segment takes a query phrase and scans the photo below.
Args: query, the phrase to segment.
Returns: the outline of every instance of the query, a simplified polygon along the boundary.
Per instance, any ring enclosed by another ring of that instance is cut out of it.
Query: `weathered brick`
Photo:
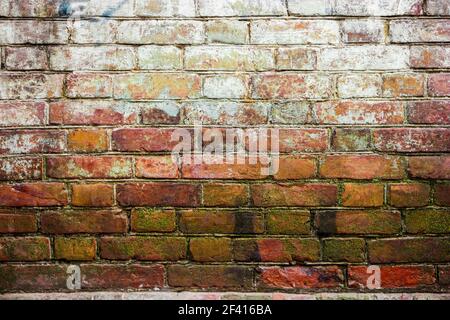
[[[382,235],[389,234],[398,234],[401,230],[401,217],[400,212],[396,211],[378,210],[337,210],[332,211],[320,211],[315,214],[315,223],[318,229],[319,234],[378,234]]]
[[[105,130],[89,129],[76,129],[68,133],[67,140],[67,146],[68,150],[78,152],[96,152],[107,151],[109,146],[109,142],[107,133]]]
[[[36,180],[42,178],[42,160],[39,158],[0,158],[0,180],[10,181],[15,180]]]
[[[274,175],[274,179],[278,180],[299,179],[303,179],[312,178],[316,176],[317,172],[317,163],[315,159],[310,157],[300,156],[280,156],[278,160],[279,162],[279,168],[278,172]]]
[[[58,206],[63,206],[68,204],[67,196],[67,191],[64,183],[51,183],[37,182],[35,183],[28,183],[5,185],[0,185],[0,206],[19,207],[29,206],[30,207],[39,206],[43,207]]]
[[[0,240],[0,261],[41,261],[50,259],[50,239],[43,237],[36,237],[16,238],[12,238],[2,237]]]
[[[131,230],[135,232],[171,232],[175,231],[177,227],[176,222],[176,214],[175,210],[163,210],[140,208],[142,209],[133,209],[131,215]]]
[[[0,267],[0,291],[21,291],[34,292],[44,290],[52,291],[64,289],[67,289],[67,266],[54,264],[50,265],[35,265],[31,264],[27,265],[11,264],[2,264]]]
[[[288,0],[288,10],[290,14],[295,15],[303,15],[307,16],[312,15],[332,15],[334,7],[333,8],[333,3],[327,0]]]
[[[172,141],[171,138],[175,129],[163,128],[142,128],[130,129],[124,128],[126,129],[118,129],[113,131],[112,135],[113,145],[113,149],[119,151],[131,151],[138,152],[140,151],[151,152],[172,151],[174,147],[178,144],[178,141]]]
[[[49,212],[41,215],[41,229],[42,233],[57,234],[97,233],[125,233],[128,229],[128,222],[126,214],[119,210],[89,210],[87,211],[73,211]]]
[[[450,156],[441,155],[443,156],[430,156],[412,157],[408,158],[408,169],[410,176],[417,178],[430,179],[450,179]]]
[[[174,261],[186,259],[186,239],[177,237],[139,237],[129,236],[127,237],[107,237],[101,238],[99,243],[100,249],[100,254],[103,259],[118,260],[128,260],[132,259],[148,261]]]
[[[253,280],[253,271],[251,268],[244,266],[226,266],[216,265],[212,266],[178,265],[170,265],[168,268],[168,285],[174,287],[199,288],[222,288],[249,289],[253,287],[252,278]]]
[[[10,102],[0,102],[0,112],[2,113],[2,117],[0,119],[0,126],[31,126],[44,125],[46,121],[45,118],[45,114],[48,107],[47,103],[43,102],[19,102],[14,101]]]
[[[295,266],[291,267],[265,267],[261,268],[261,272],[258,283],[258,287],[269,289],[308,289],[331,288],[336,288],[343,287],[344,274],[340,268],[336,266]]]
[[[376,150],[382,151],[411,152],[446,152],[450,151],[450,129],[442,128],[392,128],[390,129],[376,129],[373,131],[374,145]]]
[[[80,125],[82,124],[97,125],[109,125],[132,124],[137,122],[139,105],[123,102],[97,101],[80,100],[74,101],[70,101],[55,102],[50,104],[50,124],[57,124]]]
[[[318,183],[314,184],[259,184],[251,185],[251,193],[253,204],[259,207],[294,206],[334,206],[337,201],[337,186],[330,184],[321,184]]]
[[[384,203],[384,184],[368,184],[344,183],[344,190],[342,196],[342,205],[348,207],[381,207]]]
[[[62,131],[34,130],[6,130],[0,132],[0,154],[9,154],[52,153],[57,153],[62,152],[65,148],[65,133]]]
[[[364,239],[352,238],[341,239],[335,238],[329,238],[323,240],[323,256],[325,261],[338,262],[364,262],[366,258],[365,257],[365,249],[366,245]]]
[[[5,11],[1,11],[2,15],[16,17],[51,17],[57,14],[57,7],[58,1],[36,0],[24,2],[9,1],[5,1],[0,7],[5,7]]]
[[[117,185],[117,200],[121,206],[157,206],[194,207],[199,205],[201,201],[200,196],[200,185],[181,183],[129,183],[127,184],[121,184]]]
[[[450,47],[434,46],[423,47],[421,46],[412,46],[411,49],[410,65],[414,68],[450,68]]]
[[[131,177],[132,171],[132,162],[130,157],[110,156],[101,157],[89,156],[66,156],[68,157],[48,158],[47,161],[47,176],[54,178],[63,178],[67,179],[84,178],[91,178],[95,179],[108,178],[126,178]]]
[[[321,50],[318,61],[318,69],[323,70],[380,70],[403,69],[408,68],[409,58],[409,49],[403,47],[397,46],[371,45],[365,45],[361,46],[351,46],[340,48],[326,48]]]
[[[448,266],[442,265],[444,266],[439,266],[439,280],[440,284],[448,286],[450,285],[450,266]]]
[[[450,96],[450,73],[442,73],[438,74],[433,74],[429,76],[428,81],[428,91],[429,95],[438,97],[443,96]]]
[[[117,22],[113,20],[106,20],[102,19],[97,21],[89,20],[82,20],[74,21],[71,27],[72,30],[71,39],[74,43],[81,44],[90,44],[111,43],[115,43],[115,31],[117,27]]]
[[[95,238],[88,237],[66,238],[60,237],[56,237],[54,245],[55,247],[55,258],[59,260],[76,261],[85,261],[94,260],[96,253],[96,242]]]
[[[320,258],[320,242],[316,239],[287,239],[265,238],[259,238],[257,239],[237,239],[233,240],[233,252],[235,261],[252,262],[309,262],[318,261]]]
[[[415,19],[413,20],[391,20],[389,28],[391,42],[396,43],[437,42],[450,42],[450,26],[447,20],[429,19]]]
[[[254,90],[253,93],[253,98],[266,99],[293,99],[316,98],[324,98],[331,97],[333,84],[331,78],[327,76],[311,74],[292,74],[272,73],[253,76],[252,81]]]
[[[450,124],[450,100],[442,101],[431,101],[426,101],[408,102],[408,122],[416,124]]]
[[[339,97],[344,98],[354,98],[373,97],[377,97],[381,96],[382,81],[382,77],[377,74],[352,74],[348,75],[343,75],[338,77],[338,82],[337,84]]]
[[[72,98],[105,98],[112,97],[113,91],[112,92],[113,86],[112,77],[106,74],[88,73],[74,73],[67,76],[66,81],[66,93],[67,97]]]
[[[0,35],[0,45],[17,44],[64,44],[68,42],[69,35],[66,22],[59,21],[43,21],[33,20],[11,21],[6,20],[4,21],[0,21],[0,30],[4,31]]]
[[[248,186],[241,184],[229,184],[213,183],[203,184],[203,204],[208,207],[212,207],[216,206],[221,207],[239,207],[248,205]]]
[[[145,124],[179,124],[181,117],[181,112],[179,104],[175,102],[171,101],[166,101],[164,102],[146,103],[142,110],[142,122]]]
[[[299,235],[303,234],[306,235],[311,233],[311,217],[309,211],[293,210],[272,210],[266,215],[267,223],[266,221],[268,234],[281,235]]]
[[[302,101],[303,102],[291,102],[272,104],[271,111],[271,122],[275,124],[302,124],[312,122],[312,114],[310,104],[306,102]]]
[[[136,0],[136,7],[135,11],[138,16],[153,17],[194,17],[196,14],[195,0],[142,0]]]
[[[150,99],[178,99],[197,98],[200,96],[201,86],[201,80],[199,76],[194,74],[177,74],[171,73],[167,74],[157,73],[146,73],[136,74],[131,74],[117,75],[114,79],[114,98],[119,99],[145,100]]]
[[[391,74],[383,76],[382,94],[386,97],[393,97],[416,96],[424,96],[424,76],[420,74]]]
[[[317,52],[312,49],[290,47],[288,48],[279,48],[277,51],[276,62],[276,66],[277,70],[314,70],[316,66],[317,58]]]
[[[180,221],[180,229],[183,233],[192,234],[216,233],[229,234],[259,234],[264,232],[264,218],[259,212],[240,212],[220,210],[215,210],[211,211],[207,210],[186,210],[181,212]]]
[[[416,288],[426,287],[436,283],[435,268],[432,266],[420,266],[401,265],[397,266],[380,266],[380,278],[379,289]],[[368,272],[368,266],[352,266],[348,268],[349,286],[352,288],[366,289],[369,283],[371,283],[369,278],[374,272]]]
[[[185,68],[189,70],[213,70],[236,71],[260,71],[269,70],[274,68],[274,50],[272,49],[246,46],[225,46],[195,46],[191,47],[187,47],[185,51]]]
[[[119,22],[117,29],[117,42],[123,44],[200,44],[204,42],[205,35],[203,22],[197,21],[157,20],[150,20],[140,21],[127,20]]]
[[[447,0],[427,0],[426,12],[430,15],[450,15],[450,5]]]
[[[397,207],[416,207],[425,206],[429,204],[430,194],[430,186],[426,184],[412,183],[406,184],[390,184],[388,188],[389,192],[389,201],[390,205]]]
[[[384,29],[385,27],[383,21],[379,20],[345,20],[342,25],[343,39],[344,43],[378,43],[384,41]]]
[[[450,262],[450,253],[449,249],[450,245],[450,238],[399,238],[397,239],[384,239],[372,240],[368,242],[369,258],[370,262],[376,263],[429,262]]]
[[[51,69],[56,70],[66,71],[75,70],[131,70],[134,66],[134,52],[132,48],[126,47],[113,47],[107,46],[101,47],[97,46],[93,47],[83,47],[68,46],[64,47],[53,47],[49,49]]]
[[[32,233],[36,232],[38,228],[37,223],[37,217],[34,213],[30,212],[24,212],[12,210],[0,210],[0,233]]]
[[[336,128],[333,132],[331,144],[332,148],[336,151],[365,151],[370,150],[371,146],[371,134],[369,129],[351,128]]]
[[[44,70],[48,69],[48,65],[47,52],[45,48],[39,47],[9,47],[11,48],[6,48],[5,53],[6,58],[5,63],[5,68],[9,70]]]
[[[336,102],[328,102],[318,103],[313,106],[313,112],[319,124],[401,124],[404,120],[404,109],[403,104],[395,102],[367,102],[340,101]]]
[[[112,185],[101,183],[95,184],[76,184],[72,185],[72,206],[89,207],[108,207],[113,206],[114,202],[113,197],[114,193],[114,189]]]
[[[142,178],[162,178],[175,179],[180,177],[180,175],[177,163],[173,161],[172,156],[168,155],[169,156],[149,156],[136,158],[136,176]]]
[[[0,99],[16,99],[20,100],[35,99],[60,98],[63,93],[63,87],[64,75],[60,74],[17,73],[2,73],[0,76]]]
[[[249,41],[249,26],[248,22],[243,21],[231,20],[213,20],[206,23],[206,34],[208,43],[217,43],[240,44],[247,44]]]
[[[232,244],[231,239],[227,238],[192,238],[189,243],[189,251],[193,261],[206,262],[224,262],[232,260]]]
[[[72,15],[83,17],[97,16],[108,17],[129,17],[134,16],[134,12],[133,8],[134,4],[134,1],[112,0],[107,1],[109,2],[98,1],[94,1],[82,2],[82,6],[80,8],[80,3],[76,1],[71,2],[67,2],[64,0],[56,0],[55,4],[58,12],[57,12],[59,16],[74,16]]]
[[[283,15],[287,12],[283,0],[262,0],[255,3],[253,0],[231,0],[225,1],[203,0],[198,1],[200,16],[256,16]]]
[[[325,129],[279,129],[279,151],[288,153],[293,152],[319,152],[327,150],[328,146],[328,131]]]
[[[251,21],[251,43],[256,44],[337,44],[339,41],[339,27],[337,21],[327,20],[260,20]]]
[[[140,46],[137,50],[138,63],[139,69],[158,70],[177,70],[182,68],[182,50],[174,46]]]
[[[320,167],[320,176],[328,178],[338,178],[361,179],[400,179],[404,177],[404,167],[400,157],[395,156],[369,155],[353,155],[332,155],[326,156]]]
[[[423,209],[417,210],[407,211],[405,215],[405,224],[407,232],[413,234],[424,234],[428,233],[445,234],[450,234],[450,211],[443,210]]]
[[[201,123],[205,125],[231,125],[236,126],[266,124],[268,121],[268,109],[270,108],[270,104],[262,102],[258,103],[243,103],[227,101],[195,101],[183,103],[182,108],[184,112],[183,119],[183,123],[192,125],[197,123]],[[226,90],[227,86],[223,88]]]
[[[434,193],[435,204],[442,206],[450,206],[450,184],[439,184],[435,185],[435,195]]]
[[[245,76],[223,75],[218,76],[209,76],[204,79],[203,88],[203,92],[204,96],[208,98],[240,99],[246,98],[248,93],[248,88],[249,78]]]

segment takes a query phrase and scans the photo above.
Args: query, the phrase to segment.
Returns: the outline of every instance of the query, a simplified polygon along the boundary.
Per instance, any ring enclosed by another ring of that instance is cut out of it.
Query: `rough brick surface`
[[[81,291],[115,290],[212,291],[261,291],[276,296],[276,291],[309,292],[419,292],[446,292],[450,291],[450,1],[446,0],[84,0],[1,0],[0,13],[0,292],[67,292],[68,267],[80,266]],[[380,266],[380,289],[371,290],[371,266]]]

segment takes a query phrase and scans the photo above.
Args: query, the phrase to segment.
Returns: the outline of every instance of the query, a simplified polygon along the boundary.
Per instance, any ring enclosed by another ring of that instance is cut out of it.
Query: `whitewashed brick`
[[[13,70],[43,70],[48,68],[48,63],[47,52],[45,48],[41,47],[10,47],[5,50],[6,59],[5,60],[5,65],[6,69]]]
[[[85,20],[81,20],[77,21],[74,21],[72,28],[72,41],[75,43],[85,44],[96,43],[113,43],[115,40],[115,36],[117,25],[116,21],[110,20],[101,20],[97,21]]]
[[[203,92],[205,97],[212,98],[245,98],[247,95],[249,78],[245,76],[222,75],[220,76],[207,77],[204,79]]]
[[[206,26],[207,34],[207,41],[210,43],[219,43],[240,44],[244,44],[248,43],[249,37],[249,26],[248,22],[232,20],[214,20],[208,22]]]
[[[67,22],[40,21],[34,20],[28,20],[24,21],[0,21],[0,45],[9,44],[63,44],[68,42],[69,32],[68,34]]]
[[[427,13],[430,15],[450,15],[450,1],[448,0],[427,0]]]
[[[259,16],[282,15],[287,13],[283,0],[198,0],[200,15],[203,16]]]
[[[182,69],[182,50],[174,46],[142,46],[137,49],[138,59],[138,64],[140,69],[159,70]]]
[[[136,16],[163,17],[193,17],[196,15],[195,4],[195,0],[136,0]]]
[[[373,19],[366,20],[345,20],[343,23],[343,41],[347,43],[359,43],[380,42],[384,42],[384,30],[385,26],[383,20]]]
[[[333,11],[335,15],[364,16],[385,16],[408,15],[420,15],[423,11],[423,0],[372,0],[368,1],[354,0],[336,0]]]
[[[288,0],[288,9],[291,14],[302,15],[308,16],[309,15],[333,15],[333,1],[327,0]]]
[[[450,24],[448,20],[441,19],[425,20],[399,20],[391,21],[390,26],[390,34],[391,42],[400,43],[427,42],[450,42]]]
[[[377,97],[381,95],[382,79],[380,75],[376,74],[355,74],[351,75],[343,75],[338,78],[338,93],[341,98],[350,98],[373,97]]]
[[[63,90],[64,74],[50,74],[20,73],[4,73],[0,75],[0,99],[21,99],[25,100],[30,99],[35,99],[58,98],[62,96]]]

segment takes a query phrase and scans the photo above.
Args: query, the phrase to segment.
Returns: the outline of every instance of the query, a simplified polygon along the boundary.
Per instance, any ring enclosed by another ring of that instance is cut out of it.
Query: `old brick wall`
[[[132,0],[80,1],[60,0],[0,1],[0,291],[67,291],[67,266],[78,265],[81,269],[81,290],[154,289],[266,291],[366,291],[369,264],[381,267],[381,291],[450,291],[450,89],[450,0]],[[171,161],[171,133],[178,127],[190,128],[197,122],[216,127],[272,127],[280,129],[280,171],[267,177],[260,174],[261,164],[189,164]]]

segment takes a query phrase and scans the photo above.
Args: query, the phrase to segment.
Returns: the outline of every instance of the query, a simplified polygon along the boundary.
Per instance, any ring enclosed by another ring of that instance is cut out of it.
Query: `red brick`
[[[278,172],[274,176],[275,180],[303,179],[312,178],[317,175],[317,162],[315,158],[300,156],[279,156],[279,168]]]
[[[294,206],[334,206],[337,202],[337,188],[335,185],[327,184],[256,184],[251,186],[251,193],[253,204],[258,207]]]
[[[46,121],[45,118],[45,112],[48,107],[47,103],[43,102],[23,102],[13,101],[11,102],[0,102],[0,111],[2,114],[0,121],[0,126],[31,126],[44,125]]]
[[[187,207],[194,207],[199,206],[201,202],[200,195],[200,185],[175,183],[129,183],[127,184],[121,184],[117,185],[117,200],[121,206],[164,206]]]
[[[332,138],[332,142],[331,142],[333,150],[338,151],[366,151],[371,149],[371,134],[369,129],[349,128],[336,128],[333,132]]]
[[[175,129],[145,128],[139,129],[122,129],[114,130],[112,134],[113,144],[113,149],[117,151],[147,152],[151,152],[172,151],[179,142],[170,140]]]
[[[308,289],[331,288],[336,288],[343,287],[344,276],[343,272],[339,267],[333,266],[318,267],[298,266],[293,267],[265,267],[261,268],[261,274],[259,278],[258,286],[261,288],[292,289]]]
[[[0,180],[10,181],[15,180],[34,180],[42,178],[42,160],[39,158],[0,158]]]
[[[22,212],[11,210],[0,210],[0,233],[32,233],[37,231],[37,218],[35,214],[30,212]]]
[[[18,264],[10,265],[4,264],[0,266],[0,291],[17,291],[34,292],[46,290],[51,291],[62,290],[67,289],[66,280],[67,282],[67,266],[61,265],[16,265]]]
[[[368,242],[369,257],[369,261],[373,263],[382,263],[435,262],[450,262],[450,238],[399,238],[397,239],[385,239],[373,240]]]
[[[401,217],[400,212],[396,211],[376,210],[336,210],[332,211],[320,211],[315,214],[315,223],[319,234],[394,234],[400,233],[401,229]]]
[[[176,265],[172,265],[168,267],[168,284],[172,287],[199,288],[205,288],[209,289],[218,288],[220,289],[225,288],[229,289],[231,288],[243,290],[252,288],[253,271],[251,268],[243,266],[224,266],[216,265],[212,266]]]
[[[382,88],[383,92],[383,96],[390,97],[396,97],[419,96],[424,96],[424,86],[423,84],[425,79],[423,75],[419,74],[393,74],[391,75],[387,75],[383,77],[383,83]]]
[[[212,207],[216,206],[221,207],[236,207],[247,206],[249,201],[248,190],[248,186],[243,184],[230,184],[210,183],[203,185],[203,204],[208,207]]]
[[[429,204],[430,194],[430,186],[425,184],[419,184],[393,184],[389,185],[389,202],[392,206],[399,207],[416,207],[425,206]]]
[[[259,234],[264,232],[264,218],[261,213],[255,212],[242,212],[219,210],[185,210],[181,212],[179,224],[181,232],[188,234],[203,234],[207,233],[216,234]]]
[[[143,107],[142,114],[142,120],[144,124],[152,124],[150,125],[159,124],[179,124],[181,118],[180,111],[180,107],[177,103],[173,102],[168,102],[167,101],[163,102],[148,103]]]
[[[132,171],[132,162],[130,157],[112,156],[106,157],[84,156],[67,156],[69,157],[47,158],[47,176],[54,178],[64,178],[68,179],[83,178],[92,178],[96,179],[107,178],[126,178],[131,177]]]
[[[54,206],[63,206],[68,204],[67,196],[68,196],[64,183],[24,183],[22,184],[4,185],[0,185],[0,206],[20,207],[25,206],[32,206],[30,207],[39,206],[45,207]]]
[[[0,154],[20,154],[43,153],[59,153],[64,151],[65,147],[65,133],[62,131],[34,130],[16,130],[12,131],[6,130],[0,132]]]
[[[440,284],[447,286],[449,286],[450,284],[450,266],[446,265],[448,266],[439,266],[439,280]]]
[[[342,202],[343,206],[350,207],[378,207],[383,205],[384,201],[384,185],[380,184],[367,184],[346,183],[344,186],[344,190],[342,196]]]
[[[430,96],[436,96],[434,97],[445,96],[450,96],[450,73],[440,73],[436,74],[431,74],[428,79],[428,92]]]
[[[42,233],[57,234],[97,233],[125,233],[128,229],[128,220],[126,214],[119,210],[89,210],[87,211],[68,211],[43,213],[41,216],[41,229]]]
[[[80,184],[72,185],[72,206],[89,207],[108,207],[113,206],[114,202],[114,190],[113,185],[110,185],[102,183],[95,184]]]
[[[435,204],[442,206],[450,206],[450,184],[438,184],[436,185],[435,186],[435,192],[434,196],[435,200]]]
[[[409,174],[413,177],[417,178],[430,179],[450,179],[450,156],[440,155],[442,156],[428,156],[412,157],[408,158],[408,168]]]
[[[380,266],[380,289],[393,289],[418,288],[430,286],[436,283],[435,270],[434,266],[421,266],[402,265],[398,266]],[[374,272],[367,272],[368,266],[350,266],[348,270],[349,283],[349,287],[354,288],[366,289],[369,278]]]
[[[132,259],[148,261],[171,261],[184,260],[186,257],[186,239],[177,237],[137,237],[130,236],[126,237],[102,237],[99,243],[100,250],[100,254],[103,259],[114,260],[130,260]]]
[[[328,146],[328,131],[325,129],[279,129],[279,151],[283,153],[298,152],[322,152],[327,150]]]
[[[169,156],[152,156],[142,157],[136,158],[136,177],[145,178],[160,178],[175,179],[180,177],[178,166],[176,158],[174,163],[172,156],[168,155]]]
[[[373,131],[374,143],[376,150],[387,152],[387,151],[406,152],[446,152],[450,151],[450,129],[442,128],[392,128],[388,129],[376,129]]]
[[[95,125],[108,125],[133,124],[137,122],[138,113],[136,104],[118,102],[89,100],[67,100],[69,101],[55,102],[50,104],[50,112],[49,116],[51,124],[61,124],[80,125],[84,124]]]
[[[244,262],[307,262],[319,261],[320,257],[320,242],[316,239],[287,239],[265,238],[260,238],[258,239],[237,239],[233,240],[233,246],[234,260]]]
[[[444,101],[424,101],[412,102],[408,104],[408,119],[409,123],[420,124],[450,124],[450,100]]]
[[[0,238],[0,261],[35,261],[50,260],[50,239],[43,237],[29,237],[25,238]]]
[[[82,282],[82,289],[90,290],[97,289],[118,289],[122,290],[131,289],[147,289],[162,288],[164,285],[164,267],[161,265],[142,265],[132,264],[126,265],[116,264],[112,265],[102,264],[81,264]]]
[[[329,155],[331,156],[326,156],[320,168],[320,176],[327,178],[338,178],[361,179],[400,179],[404,177],[404,168],[400,157],[392,156],[370,155]]]

